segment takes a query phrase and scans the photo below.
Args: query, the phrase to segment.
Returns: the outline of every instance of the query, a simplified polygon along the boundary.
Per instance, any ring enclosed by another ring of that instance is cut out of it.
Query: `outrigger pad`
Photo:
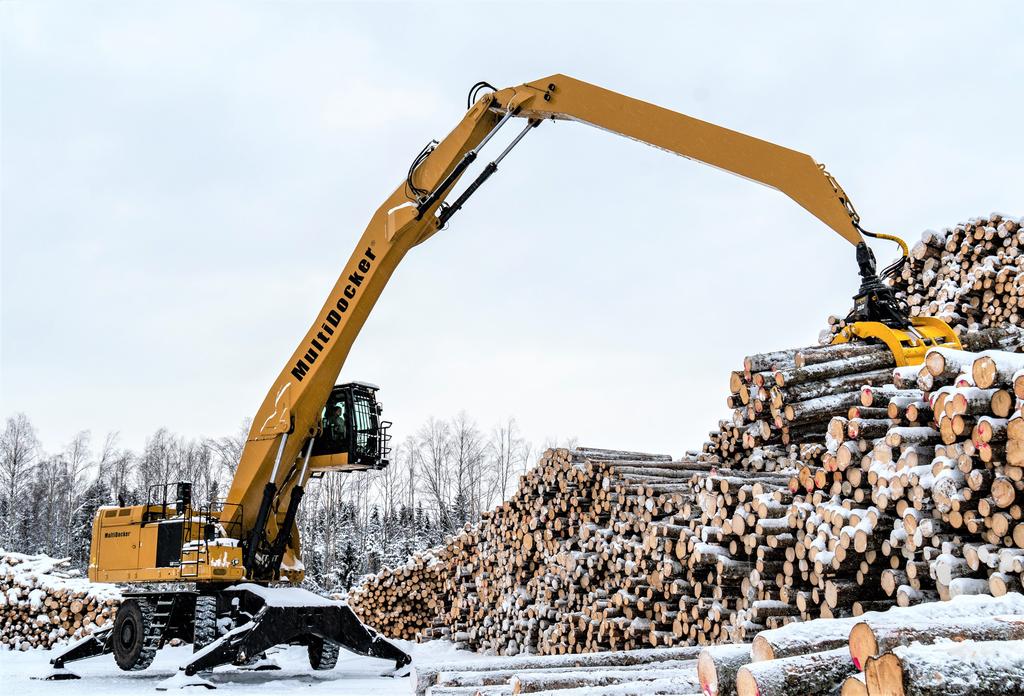
[[[412,674],[413,667],[411,662],[389,671],[384,672],[381,676],[395,678],[403,678],[408,677]]]
[[[165,679],[158,683],[155,689],[159,691],[192,687],[200,687],[208,689],[216,689],[215,685],[206,679],[198,675],[187,675],[183,669],[179,669],[174,675]]]
[[[240,665],[278,644],[306,644],[313,639],[330,641],[356,654],[394,661],[397,672],[411,663],[410,656],[361,623],[352,610],[343,602],[331,600],[299,588],[268,588],[246,582],[223,590],[225,595],[234,595],[240,615],[252,617],[249,621],[233,629],[196,653],[184,669],[186,674],[191,675],[228,663]]]
[[[31,677],[32,679],[53,681],[70,680],[80,679],[82,677],[62,667],[60,668],[54,668],[44,675],[35,677]]]
[[[272,671],[281,670],[280,665],[272,658],[264,654],[259,657],[248,662],[239,669],[245,671]]]

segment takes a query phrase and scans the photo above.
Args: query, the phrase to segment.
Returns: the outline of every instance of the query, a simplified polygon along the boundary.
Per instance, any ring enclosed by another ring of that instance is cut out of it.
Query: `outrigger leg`
[[[225,591],[237,595],[242,612],[252,617],[249,621],[233,629],[195,654],[192,660],[184,666],[185,673],[190,676],[227,663],[240,664],[276,645],[293,643],[308,644],[317,640],[333,643],[356,654],[394,661],[395,667],[392,674],[398,676],[411,664],[411,657],[371,629],[363,625],[349,607],[343,603],[329,600],[297,588],[268,589],[252,585],[244,585]]]
[[[65,668],[65,663],[83,659],[112,652],[113,648],[111,639],[112,635],[112,626],[97,631],[72,643],[50,660],[53,669],[45,676],[39,678],[47,680],[62,680],[79,679],[80,677]]]

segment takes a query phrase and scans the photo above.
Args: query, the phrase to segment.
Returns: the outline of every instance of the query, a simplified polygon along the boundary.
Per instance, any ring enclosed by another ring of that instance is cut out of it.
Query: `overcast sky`
[[[1024,7],[1023,3],[769,3],[396,5],[315,2],[157,3],[7,2],[0,4],[2,28],[2,339],[0,416],[26,411],[52,451],[81,429],[121,431],[124,444],[137,448],[160,425],[191,437],[226,435],[253,413],[321,306],[367,221],[429,139],[443,137],[463,115],[467,88],[480,79],[505,87],[560,72],[798,149],[825,163],[854,200],[868,228],[911,236],[993,211],[1024,215]],[[576,436],[581,444],[674,453],[699,446],[726,411],[727,377],[747,353],[813,343],[828,314],[845,314],[857,285],[853,249],[785,196],[759,185],[578,124],[548,122],[529,136],[447,230],[407,255],[356,343],[341,378],[375,381],[399,438],[433,416],[448,417],[465,408],[484,428],[513,415],[534,444]]]

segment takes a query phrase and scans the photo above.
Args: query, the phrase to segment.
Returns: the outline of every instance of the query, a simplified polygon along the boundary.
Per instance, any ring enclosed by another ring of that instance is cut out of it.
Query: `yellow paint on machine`
[[[184,580],[196,582],[237,582],[244,577],[241,548],[236,545],[225,546],[213,541],[204,547],[184,548],[179,544],[173,555],[173,565],[160,565],[157,555],[159,527],[167,522],[163,505],[139,505],[127,507],[103,507],[94,519],[88,573],[90,581],[120,583],[177,582]],[[196,520],[176,538],[203,539],[203,525]]]

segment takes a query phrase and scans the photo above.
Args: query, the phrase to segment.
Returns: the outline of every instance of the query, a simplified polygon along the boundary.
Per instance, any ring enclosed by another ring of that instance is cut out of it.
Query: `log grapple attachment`
[[[874,234],[861,230],[865,235],[897,241],[903,250],[903,257],[879,273],[873,251],[862,241],[857,247],[857,258],[862,285],[854,299],[854,307],[847,318],[847,325],[833,337],[831,344],[838,344],[859,340],[878,340],[889,348],[898,367],[923,364],[927,350],[938,347],[962,349],[959,339],[950,326],[940,319],[929,317],[910,317],[906,302],[898,298],[885,279],[895,277],[907,260],[907,245],[901,239],[888,235]]]

